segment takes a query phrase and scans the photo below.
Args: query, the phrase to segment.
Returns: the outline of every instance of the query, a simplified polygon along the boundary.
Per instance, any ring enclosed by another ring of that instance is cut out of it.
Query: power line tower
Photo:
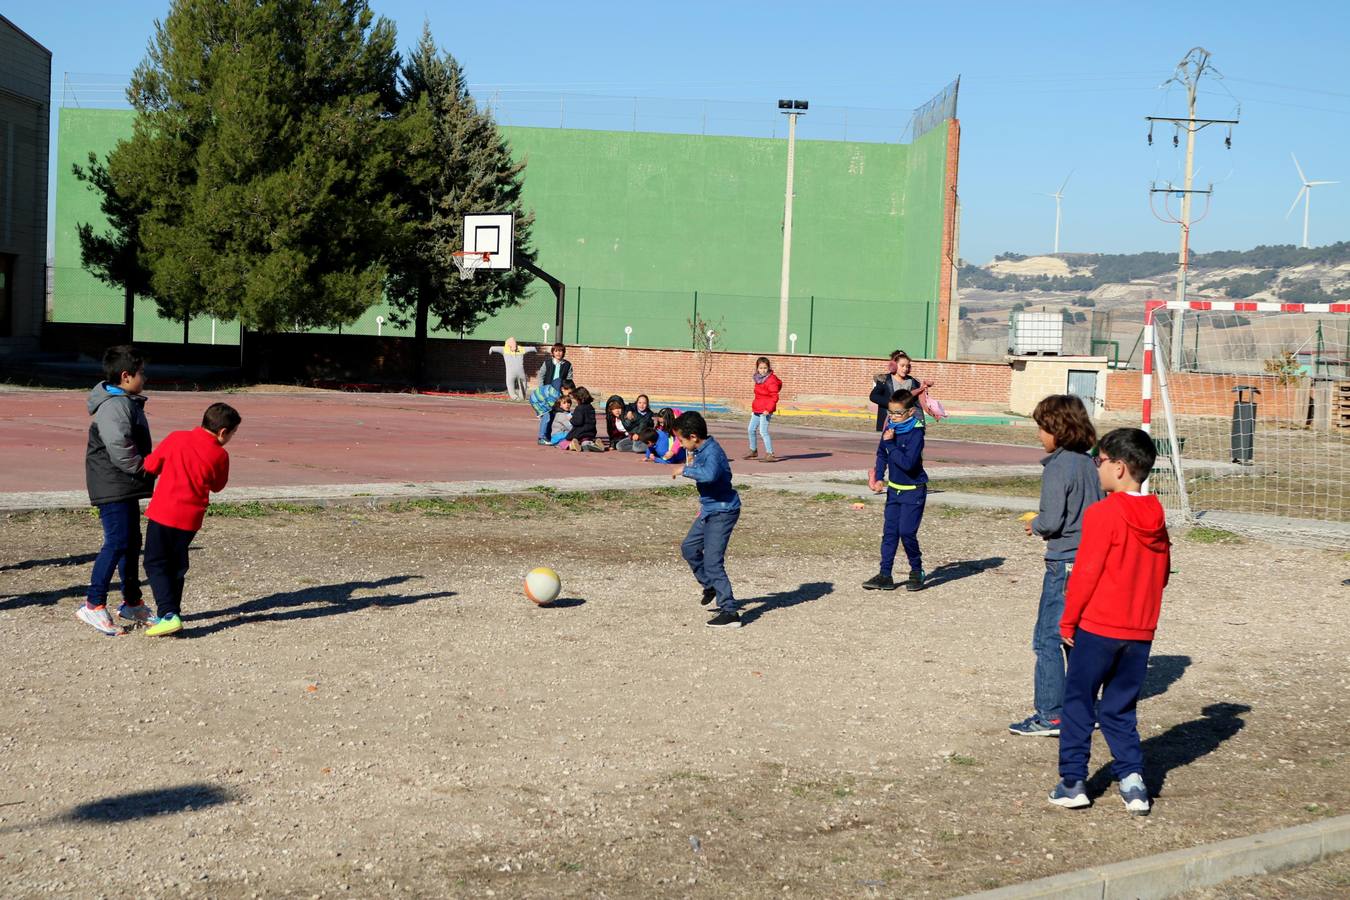
[[[1155,194],[1163,194],[1166,217],[1153,213],[1161,220],[1180,225],[1179,267],[1176,300],[1186,300],[1189,253],[1189,234],[1192,223],[1192,195],[1203,194],[1206,198],[1206,211],[1201,217],[1207,216],[1213,185],[1201,190],[1193,189],[1195,140],[1197,132],[1210,125],[1220,124],[1229,126],[1224,145],[1231,149],[1231,126],[1238,124],[1238,119],[1201,119],[1196,116],[1198,86],[1202,76],[1208,73],[1221,80],[1222,74],[1210,63],[1211,53],[1202,47],[1193,47],[1179,63],[1173,76],[1164,85],[1175,83],[1186,86],[1189,114],[1185,117],[1145,116],[1149,123],[1148,144],[1153,144],[1153,126],[1157,121],[1174,125],[1173,146],[1179,146],[1179,134],[1183,129],[1186,133],[1186,150],[1183,187],[1179,189],[1170,183],[1162,189],[1155,183],[1150,186],[1150,205],[1152,209]],[[1172,345],[1172,367],[1174,371],[1181,370],[1183,363],[1182,316],[1179,310],[1173,326]],[[1180,197],[1181,208],[1179,217],[1171,214],[1167,199]]]

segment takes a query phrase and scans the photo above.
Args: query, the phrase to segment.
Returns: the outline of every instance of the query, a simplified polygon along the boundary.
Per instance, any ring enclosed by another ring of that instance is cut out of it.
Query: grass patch
[[[964,767],[974,767],[980,765],[979,761],[972,757],[959,754],[953,754],[946,759],[953,765]]]
[[[1206,526],[1199,526],[1189,529],[1185,534],[1186,539],[1195,543],[1208,544],[1239,544],[1244,543],[1245,539],[1238,535],[1222,529]]]
[[[1034,498],[1040,497],[1041,479],[1037,476],[1017,476],[982,478],[967,478],[948,480],[943,480],[939,477],[932,479],[931,483],[940,490],[950,490],[963,493]]]
[[[206,515],[211,517],[234,518],[258,518],[272,514],[272,510],[265,504],[255,501],[239,503],[227,503],[213,504],[208,507]]]
[[[854,498],[844,494],[833,492],[819,492],[810,497],[810,501],[822,503],[830,503],[842,501],[847,501]]]

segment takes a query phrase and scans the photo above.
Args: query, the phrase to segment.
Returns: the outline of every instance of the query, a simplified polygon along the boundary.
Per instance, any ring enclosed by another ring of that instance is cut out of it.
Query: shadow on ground
[[[1005,557],[990,557],[976,560],[968,560],[942,564],[926,574],[924,585],[925,589],[949,583],[1001,567],[1005,561]]]
[[[299,590],[272,594],[223,609],[194,614],[189,617],[192,627],[186,633],[190,638],[203,637],[229,628],[252,623],[297,621],[325,617],[375,608],[387,608],[456,596],[456,592],[446,591],[421,594],[405,594],[387,593],[370,596],[354,596],[357,592],[378,590],[402,584],[420,576],[399,575],[373,581],[354,581],[310,587]],[[222,621],[206,622],[213,619]]]
[[[1181,679],[1186,669],[1193,662],[1189,655],[1158,655],[1150,657],[1146,676],[1139,699],[1141,700],[1165,694],[1170,687]]]
[[[1161,734],[1142,741],[1145,770],[1145,781],[1151,797],[1161,796],[1167,777],[1172,771],[1187,766],[1212,753],[1247,725],[1240,715],[1251,711],[1250,705],[1226,703],[1211,704],[1202,709],[1200,718],[1178,724]],[[1111,785],[1112,779],[1109,763],[1099,768],[1087,784],[1089,796],[1096,797],[1103,795]]]
[[[53,567],[90,564],[97,558],[97,553],[89,553],[52,558],[31,560],[0,566],[0,571],[15,571],[46,567]]]
[[[0,612],[15,610],[30,607],[51,606],[69,598],[84,598],[89,589],[88,582],[75,585],[66,588],[0,597]]]
[[[114,824],[140,819],[186,812],[231,802],[238,799],[232,792],[210,784],[194,783],[167,788],[116,795],[77,806],[57,819],[64,822]]]
[[[749,625],[766,613],[773,612],[817,600],[833,592],[834,584],[827,582],[813,582],[803,584],[794,590],[778,592],[759,598],[741,601],[739,609],[743,625]]]

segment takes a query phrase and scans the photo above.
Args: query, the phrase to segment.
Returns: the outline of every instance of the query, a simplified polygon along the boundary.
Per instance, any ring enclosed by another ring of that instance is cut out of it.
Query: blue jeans
[[[1072,569],[1072,562],[1047,559],[1037,617],[1033,633],[1032,648],[1035,654],[1034,685],[1034,708],[1038,716],[1046,722],[1061,719],[1065,686],[1065,663],[1059,629],[1064,610],[1067,579]]]
[[[767,455],[773,455],[772,443],[769,431],[769,425],[773,413],[765,413],[761,414],[752,414],[748,427],[749,450],[754,453],[757,449],[756,428],[763,437],[764,448]]]
[[[1113,755],[1112,773],[1117,782],[1131,774],[1143,774],[1143,755],[1137,727],[1136,706],[1146,675],[1151,642],[1126,640],[1103,637],[1079,628],[1075,636],[1075,643],[1069,652],[1059,750],[1060,777],[1069,782],[1086,780],[1095,717]],[[1100,701],[1095,700],[1100,689]]]
[[[912,572],[922,571],[922,558],[917,536],[926,504],[926,485],[920,485],[911,490],[899,491],[888,487],[884,518],[884,524],[879,573],[891,575],[898,546],[903,546]]]
[[[740,508],[728,511],[707,513],[700,512],[681,545],[682,554],[701,587],[715,589],[718,609],[727,612],[735,612],[736,605],[731,584],[725,568],[725,554],[731,534],[740,516]]]
[[[551,410],[549,413],[539,417],[539,423],[538,436],[540,440],[548,440],[550,437],[550,432],[554,416],[554,414]]]
[[[105,605],[114,572],[118,573],[121,579],[123,601],[132,604],[139,603],[142,595],[139,567],[142,544],[139,502],[135,499],[101,504],[97,507],[104,535],[104,542],[95,560],[88,595],[88,604],[92,606]]]

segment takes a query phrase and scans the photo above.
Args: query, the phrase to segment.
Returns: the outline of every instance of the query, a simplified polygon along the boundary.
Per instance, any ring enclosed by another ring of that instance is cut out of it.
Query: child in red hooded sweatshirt
[[[159,477],[146,514],[149,522],[145,536],[144,567],[157,603],[157,618],[145,632],[152,637],[171,635],[182,630],[181,603],[189,561],[189,546],[201,526],[209,501],[209,493],[222,491],[229,478],[229,456],[223,448],[234,435],[241,421],[239,413],[226,403],[214,403],[205,411],[200,429],[170,433],[145,460],[145,469]]]
[[[1170,546],[1163,509],[1156,497],[1140,492],[1157,456],[1150,435],[1136,428],[1121,428],[1108,433],[1098,446],[1098,478],[1107,497],[1085,509],[1080,542],[1066,590],[1065,607],[1060,623],[1061,640],[1069,647],[1059,750],[1060,781],[1049,796],[1051,803],[1071,809],[1090,806],[1085,787],[1095,716],[1114,758],[1112,768],[1123,801],[1131,815],[1147,815],[1151,805],[1143,777],[1143,757],[1135,714],[1170,569]]]
[[[769,430],[770,421],[777,408],[782,382],[773,371],[770,360],[766,357],[759,357],[756,362],[756,371],[754,377],[754,398],[752,404],[752,416],[748,428],[749,453],[743,458],[747,460],[757,459],[761,462],[775,462]],[[756,429],[762,436],[766,455],[760,456],[757,448]]]

